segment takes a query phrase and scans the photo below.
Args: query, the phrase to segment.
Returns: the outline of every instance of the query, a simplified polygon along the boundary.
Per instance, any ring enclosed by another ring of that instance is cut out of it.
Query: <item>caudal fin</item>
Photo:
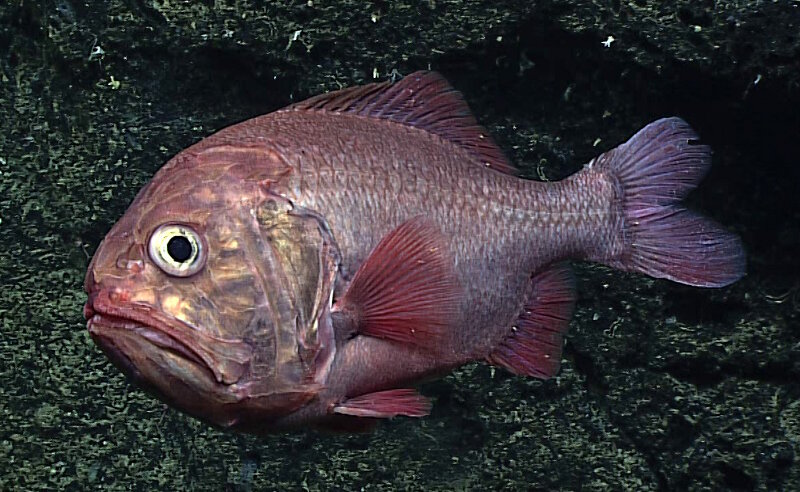
[[[679,202],[701,181],[709,169],[711,161],[710,147],[698,143],[699,137],[683,119],[673,117],[658,120],[646,126],[623,144],[593,160],[589,166],[609,173],[615,177],[620,187],[624,217],[624,238],[625,248],[622,255],[612,260],[604,259],[604,263],[623,270],[641,272],[657,278],[664,278],[692,286],[720,287],[733,283],[745,274],[745,253],[739,238],[712,220],[684,208]]]

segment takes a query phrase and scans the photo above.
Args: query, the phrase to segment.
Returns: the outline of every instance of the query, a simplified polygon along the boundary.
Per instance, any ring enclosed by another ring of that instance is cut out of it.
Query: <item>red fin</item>
[[[435,347],[436,340],[445,330],[449,329],[456,318],[459,299],[456,279],[449,248],[438,231],[428,222],[421,218],[415,218],[404,223],[382,239],[356,273],[345,294],[333,307],[333,311],[341,312],[352,320],[357,332],[365,335],[428,347]]]
[[[437,135],[459,146],[468,152],[484,166],[504,173],[516,175],[518,171],[506,158],[485,129],[478,125],[463,97],[437,72],[417,71],[407,76],[397,83],[383,82],[348,88],[316,96],[290,106],[285,110],[310,110],[346,113],[386,120],[424,130]]]
[[[689,285],[707,287],[722,287],[744,276],[746,263],[744,249],[738,236],[729,232],[712,220],[684,208],[679,202],[695,187],[708,171],[711,163],[711,151],[709,147],[697,143],[699,137],[686,122],[678,118],[664,118],[649,124],[620,146],[592,160],[588,165],[607,172],[617,180],[621,188],[626,246],[622,254],[615,258],[597,257],[592,259],[623,270],[641,272],[657,278],[664,278]]]
[[[361,417],[389,418],[401,415],[411,417],[422,417],[430,414],[431,404],[429,400],[412,389],[395,389],[366,394],[346,400],[333,408],[333,413]]]
[[[575,289],[573,275],[568,265],[559,264],[549,267],[532,278],[533,290],[512,332],[487,358],[490,363],[502,366],[514,373],[546,379],[556,374],[560,366],[563,338],[567,331],[575,302]]]

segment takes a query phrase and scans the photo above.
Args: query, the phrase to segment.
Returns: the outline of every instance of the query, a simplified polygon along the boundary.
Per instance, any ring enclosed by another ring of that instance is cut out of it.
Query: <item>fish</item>
[[[137,385],[177,409],[216,427],[257,434],[307,429],[355,432],[373,429],[378,421],[400,416],[422,417],[430,413],[431,400],[418,391],[417,383],[442,376],[471,361],[483,361],[521,376],[548,379],[559,372],[565,338],[577,296],[570,261],[587,261],[692,286],[716,288],[729,285],[745,275],[746,255],[739,236],[680,203],[710,169],[712,151],[686,122],[677,117],[662,118],[645,126],[622,144],[594,158],[573,175],[555,183],[523,179],[485,129],[478,124],[462,96],[439,73],[422,70],[393,83],[378,82],[323,94],[219,130],[175,155],[147,183],[95,251],[85,278],[87,328],[95,344]]]

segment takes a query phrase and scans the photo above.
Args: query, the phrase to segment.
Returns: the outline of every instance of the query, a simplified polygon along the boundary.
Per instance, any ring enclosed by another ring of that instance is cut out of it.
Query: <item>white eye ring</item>
[[[202,237],[191,227],[180,224],[165,224],[158,227],[151,235],[148,248],[149,255],[152,261],[168,275],[180,277],[188,277],[198,272],[205,265],[206,257],[206,250]]]

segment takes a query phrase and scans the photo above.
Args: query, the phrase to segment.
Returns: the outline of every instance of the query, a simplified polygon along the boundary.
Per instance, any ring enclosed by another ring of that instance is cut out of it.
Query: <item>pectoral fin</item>
[[[382,239],[356,273],[344,296],[335,303],[331,313],[358,334],[426,347],[435,347],[437,340],[452,327],[457,317],[459,294],[450,249],[439,231],[429,222],[419,217],[405,222]]]

